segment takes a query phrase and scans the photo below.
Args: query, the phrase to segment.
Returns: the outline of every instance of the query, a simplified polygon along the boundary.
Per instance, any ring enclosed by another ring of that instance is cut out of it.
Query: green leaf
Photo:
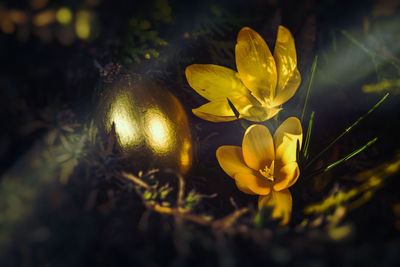
[[[379,106],[380,106],[383,101],[388,97],[389,93],[388,93],[366,113],[362,116],[357,119],[354,123],[347,128],[346,128],[344,132],[343,132],[337,137],[328,144],[324,149],[308,162],[305,168],[308,168],[312,163],[318,159],[344,136],[348,133],[364,119],[370,114]]]
[[[343,29],[339,30],[342,34],[344,36],[349,40],[352,42],[362,50],[366,53],[370,55],[371,56],[375,56],[376,54],[376,53],[372,51],[360,42],[352,35],[347,31]]]
[[[372,145],[376,142],[378,138],[374,138],[366,144],[358,149],[350,153],[344,157],[328,165],[327,166],[317,170],[307,177],[311,177],[328,171],[343,163],[348,160],[357,155]]]
[[[314,75],[315,75],[318,58],[318,56],[315,56],[311,69],[311,74],[308,86],[305,100],[302,112],[301,119],[301,123],[303,120],[306,108],[307,107],[310,95],[311,87],[314,79]]]
[[[311,137],[312,130],[313,126],[313,122],[315,113],[313,110],[312,112],[309,120],[308,127],[306,135],[305,143],[303,149],[303,160],[307,160],[309,155],[309,148]]]

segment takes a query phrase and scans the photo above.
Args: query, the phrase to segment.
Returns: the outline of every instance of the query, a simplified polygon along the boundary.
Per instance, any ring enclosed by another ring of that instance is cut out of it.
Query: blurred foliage
[[[357,175],[355,180],[362,183],[347,191],[338,188],[321,203],[308,205],[305,209],[305,213],[309,214],[314,213],[321,213],[326,212],[336,207],[345,206],[351,211],[352,210],[360,207],[373,196],[375,192],[383,186],[386,180],[399,172],[400,168],[400,153],[397,153],[393,160],[375,167],[371,170],[367,170]]]
[[[371,84],[365,85],[362,88],[363,92],[367,93],[371,93],[388,92],[392,93],[397,96],[400,92],[400,79],[396,79],[390,80],[385,79],[380,82],[375,84]]]
[[[13,167],[4,174],[1,180],[1,197],[6,201],[1,201],[1,206],[0,223],[2,226],[0,233],[0,248],[5,246],[12,241],[15,228],[21,223],[30,219],[35,214],[36,202],[38,198],[49,184],[56,183],[66,184],[69,178],[72,174],[83,152],[83,147],[85,143],[85,139],[80,135],[75,133],[75,128],[80,125],[70,119],[71,115],[70,111],[55,113],[44,113],[45,117],[49,118],[53,116],[57,117],[58,126],[47,125],[45,120],[35,122],[30,125],[37,127],[38,125],[49,127],[47,134],[32,147],[29,152],[17,161]]]
[[[158,0],[153,2],[154,7],[150,17],[143,16],[141,13],[130,18],[127,30],[127,36],[123,43],[121,53],[126,56],[124,59],[124,63],[129,64],[136,63],[141,63],[142,60],[149,60],[153,58],[157,59],[164,64],[166,59],[162,57],[159,58],[160,54],[159,49],[168,45],[167,41],[160,37],[157,29],[165,25],[171,24],[172,20],[171,13],[171,9],[167,0]]]

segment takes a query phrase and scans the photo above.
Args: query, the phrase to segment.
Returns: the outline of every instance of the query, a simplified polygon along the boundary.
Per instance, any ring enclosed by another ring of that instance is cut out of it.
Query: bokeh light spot
[[[69,24],[72,20],[73,13],[72,13],[71,9],[70,9],[66,7],[62,7],[57,10],[56,17],[57,21],[61,24],[65,24],[63,25]]]
[[[78,37],[82,39],[87,39],[90,37],[91,29],[90,20],[91,16],[89,12],[87,11],[82,10],[77,13],[76,23],[75,26],[75,30]]]

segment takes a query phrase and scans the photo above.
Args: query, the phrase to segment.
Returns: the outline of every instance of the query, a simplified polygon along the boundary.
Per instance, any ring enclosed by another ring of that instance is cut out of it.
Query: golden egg
[[[128,158],[134,168],[143,171],[152,168],[172,168],[184,174],[191,168],[193,154],[191,134],[187,114],[178,99],[166,89],[156,83],[138,78],[133,79],[128,77],[124,77],[106,87],[99,100],[95,116],[97,125],[101,134],[107,134],[111,132],[113,123],[115,124],[116,142],[116,148]]]

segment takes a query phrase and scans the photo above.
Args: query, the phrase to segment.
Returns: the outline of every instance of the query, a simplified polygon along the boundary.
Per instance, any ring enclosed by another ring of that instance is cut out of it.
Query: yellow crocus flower
[[[234,179],[239,190],[245,193],[259,195],[258,205],[260,209],[264,205],[272,209],[272,217],[281,219],[280,225],[287,224],[290,218],[292,207],[292,199],[291,194],[288,188],[296,182],[300,174],[300,170],[296,161],[297,142],[301,149],[302,138],[302,128],[299,119],[294,117],[290,117],[281,124],[276,131],[273,137],[266,126],[257,124],[251,126],[246,130],[241,147],[237,146],[222,146],[217,149],[216,156],[221,167],[228,175]]]
[[[241,118],[256,122],[268,120],[274,116],[281,110],[280,106],[294,95],[301,81],[301,77],[297,67],[297,59],[294,38],[287,28],[279,26],[273,57],[264,39],[256,32],[248,27],[242,28],[238,34],[235,52],[237,71],[221,66],[210,64],[194,64],[187,67],[185,72],[188,83],[194,90],[210,102],[192,110],[195,115],[203,119],[215,122],[219,122],[235,120],[236,117],[227,100],[231,101],[240,114]]]

